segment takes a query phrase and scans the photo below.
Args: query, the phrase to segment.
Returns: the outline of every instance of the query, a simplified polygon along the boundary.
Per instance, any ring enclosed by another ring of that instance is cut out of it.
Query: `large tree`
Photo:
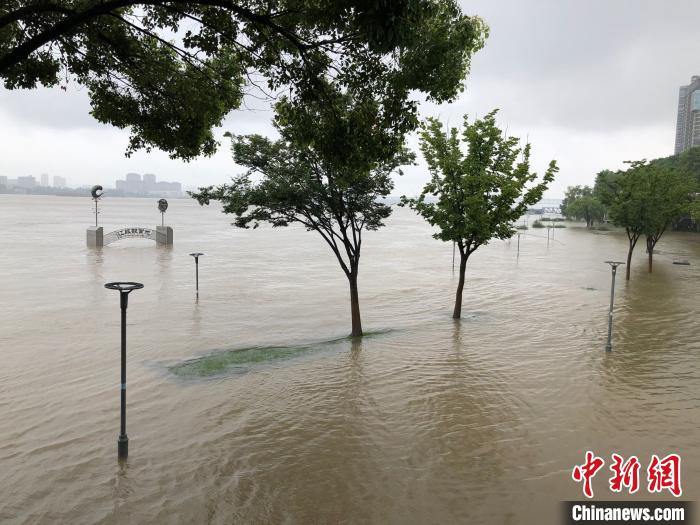
[[[675,221],[679,220],[682,214],[689,211],[692,193],[692,186],[689,180],[678,171],[665,168],[661,165],[652,163],[647,165],[641,165],[636,174],[638,184],[642,185],[644,190],[648,195],[648,201],[644,209],[646,246],[648,258],[648,272],[652,273],[654,248],[669,226]]]
[[[624,228],[628,239],[628,252],[626,262],[626,280],[630,280],[632,255],[638,241],[645,231],[644,208],[647,204],[647,196],[642,192],[642,188],[633,177],[635,163],[632,168],[624,172],[618,173],[607,172],[599,176],[601,187],[605,187],[605,202],[608,207],[609,217],[613,223]]]
[[[579,220],[584,219],[588,228],[592,227],[595,221],[599,221],[603,219],[605,212],[604,207],[600,201],[594,194],[592,189],[588,186],[575,186],[573,187],[568,187],[561,205],[561,210],[563,215],[568,218]]]
[[[406,130],[416,127],[416,101],[410,96],[415,90],[438,102],[451,100],[462,90],[472,54],[482,46],[488,29],[478,17],[464,16],[456,0],[384,0],[369,2],[362,0],[200,0],[194,1],[154,0],[3,0],[0,4],[0,76],[6,89],[31,89],[39,85],[64,87],[72,81],[87,87],[95,119],[131,130],[128,152],[155,147],[183,160],[215,152],[217,143],[211,131],[231,111],[239,107],[246,91],[255,85],[268,94],[286,93],[300,99],[319,98],[328,79],[349,90],[380,94],[391,112],[392,126]]]
[[[330,90],[323,102],[299,104],[284,98],[277,104],[274,124],[280,135],[277,141],[257,135],[234,137],[233,152],[236,163],[247,168],[247,173],[233,179],[231,184],[203,188],[192,194],[202,205],[214,200],[222,201],[224,213],[236,214],[235,225],[243,228],[256,227],[263,221],[280,228],[295,223],[319,234],[332,250],[348,280],[350,291],[352,336],[362,336],[358,283],[359,266],[364,231],[381,228],[392,209],[382,201],[393,188],[392,174],[401,173],[399,167],[412,162],[414,157],[404,146],[404,134],[390,126],[379,101]]]
[[[514,224],[526,211],[529,206],[537,203],[558,170],[555,161],[551,161],[540,183],[531,185],[539,176],[530,170],[530,144],[521,149],[518,138],[507,136],[495,123],[495,110],[483,117],[471,123],[465,115],[461,137],[458,128],[445,129],[438,119],[428,119],[420,134],[420,147],[428,166],[431,178],[418,198],[402,198],[401,205],[408,205],[439,230],[433,235],[435,239],[457,243],[460,255],[459,279],[452,318],[461,318],[462,299],[467,261],[473,252],[494,238],[507,239],[515,233]],[[461,151],[464,145],[468,152]]]
[[[691,187],[688,182],[680,173],[655,163],[649,164],[644,160],[629,162],[630,167],[626,172],[605,175],[600,181],[608,188],[606,200],[609,204],[609,216],[616,225],[624,227],[628,238],[628,249],[626,269],[626,280],[630,279],[632,254],[640,237],[645,236],[648,256],[648,272],[652,271],[654,249],[659,240],[670,224],[686,210],[691,196]]]

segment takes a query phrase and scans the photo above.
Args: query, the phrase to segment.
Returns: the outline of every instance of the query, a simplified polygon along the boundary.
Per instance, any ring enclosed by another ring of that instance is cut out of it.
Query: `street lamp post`
[[[200,256],[204,255],[204,253],[196,252],[188,254],[193,257],[194,257],[196,269],[196,291],[197,295],[199,290],[198,285],[198,260]]]
[[[161,212],[162,220],[161,227],[164,227],[164,214],[166,211],[168,207],[168,203],[166,199],[163,198],[159,199],[159,200],[157,205],[160,212]]]
[[[91,195],[93,200],[95,204],[95,227],[98,227],[98,203],[100,199],[103,195],[103,189],[101,185],[94,185],[91,189]]]
[[[132,291],[143,288],[144,284],[133,282],[111,282],[104,285],[107,289],[119,291],[120,295],[121,321],[121,385],[120,389],[121,393],[120,421],[120,433],[118,437],[118,459],[126,459],[128,455],[128,437],[126,433],[126,312],[128,304],[128,296]]]
[[[619,265],[624,265],[624,262],[612,261],[605,261],[605,263],[610,264],[612,272],[611,294],[609,311],[608,322],[608,330],[607,343],[605,349],[608,352],[612,350],[611,340],[612,334],[613,308],[614,302],[615,280],[616,274],[616,270]]]

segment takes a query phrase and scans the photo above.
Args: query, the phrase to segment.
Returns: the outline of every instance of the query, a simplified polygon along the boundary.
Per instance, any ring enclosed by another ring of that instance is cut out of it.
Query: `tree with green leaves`
[[[600,181],[608,187],[609,215],[614,224],[625,228],[629,243],[626,264],[626,279],[630,280],[631,270],[631,261],[634,249],[640,237],[645,235],[648,257],[648,272],[652,271],[653,251],[660,238],[674,219],[678,218],[687,208],[691,194],[690,187],[680,174],[656,164],[648,164],[645,160],[628,162],[630,168],[626,171]]]
[[[333,98],[326,96],[324,102],[301,104],[283,98],[276,106],[275,126],[281,137],[276,141],[257,135],[234,137],[233,152],[236,163],[247,168],[247,173],[233,179],[231,184],[202,188],[191,195],[204,205],[215,199],[222,202],[224,213],[236,214],[235,225],[242,228],[256,228],[262,221],[279,228],[295,223],[319,234],[332,250],[349,282],[351,310],[352,336],[362,336],[358,283],[359,266],[364,232],[381,228],[392,210],[383,200],[393,189],[393,174],[401,174],[400,166],[414,162],[414,155],[404,146],[404,134],[384,121],[382,105],[374,99],[361,99],[336,91]]]
[[[561,205],[561,210],[563,215],[568,218],[576,220],[585,220],[587,228],[591,228],[595,221],[599,221],[603,219],[605,213],[605,209],[601,202],[594,194],[592,189],[588,186],[575,186],[573,187],[568,187]]]
[[[605,215],[607,217],[609,207],[613,201],[618,188],[617,186],[617,182],[622,173],[621,171],[614,172],[610,170],[603,170],[596,175],[595,183],[593,189],[593,194],[603,206]]]
[[[192,1],[152,0],[5,0],[0,3],[0,77],[6,89],[30,89],[42,85],[63,87],[73,82],[86,87],[95,119],[131,131],[127,154],[139,149],[159,148],[175,158],[189,160],[201,154],[212,155],[218,144],[211,132],[227,114],[240,106],[246,93],[276,96],[282,92],[301,101],[321,97],[328,79],[350,91],[382,95],[394,127],[408,131],[417,126],[415,91],[437,102],[450,101],[462,90],[472,54],[482,47],[488,30],[480,18],[464,15],[456,0],[405,0],[370,2],[355,0],[196,0]]]
[[[645,233],[644,208],[647,204],[648,196],[643,192],[643,188],[634,177],[634,167],[637,165],[633,163],[631,168],[624,172],[617,173],[613,176],[607,174],[601,178],[601,184],[605,184],[606,191],[605,197],[608,207],[610,220],[616,225],[624,227],[628,240],[628,252],[626,262],[626,280],[630,280],[632,254],[640,237]]]
[[[445,130],[438,119],[428,119],[420,134],[420,147],[428,166],[431,178],[417,198],[402,197],[401,205],[408,205],[439,230],[432,236],[439,240],[456,243],[460,254],[459,279],[452,318],[460,319],[467,261],[472,253],[492,239],[508,239],[515,233],[514,223],[525,213],[528,207],[538,202],[558,170],[555,161],[551,161],[540,182],[531,185],[539,176],[530,170],[530,144],[520,147],[518,138],[508,137],[496,125],[495,110],[471,124],[465,115],[461,137],[458,128]],[[462,149],[464,145],[467,149],[465,154]]]
[[[654,248],[664,233],[671,224],[679,219],[681,215],[689,211],[692,197],[692,186],[689,180],[677,171],[665,169],[661,165],[652,164],[642,165],[642,175],[636,174],[639,178],[638,184],[645,185],[644,189],[649,195],[649,203],[644,211],[646,224],[645,228],[646,246],[648,257],[648,272],[652,273]]]

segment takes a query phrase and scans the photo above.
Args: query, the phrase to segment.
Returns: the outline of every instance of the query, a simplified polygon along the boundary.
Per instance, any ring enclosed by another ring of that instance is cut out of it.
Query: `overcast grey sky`
[[[500,108],[499,119],[511,135],[530,138],[536,168],[541,172],[552,157],[558,161],[561,170],[546,197],[561,197],[567,186],[591,183],[598,170],[622,168],[624,160],[665,156],[673,153],[678,86],[688,83],[692,74],[700,74],[700,2],[696,0],[478,0],[461,2],[465,13],[480,15],[492,29],[484,49],[475,56],[465,92],[454,104],[438,106],[422,105],[422,116],[436,116],[453,125],[460,125],[463,114],[482,115],[494,108]],[[217,134],[223,145],[215,156],[186,163],[174,161],[161,152],[140,153],[124,158],[128,133],[98,123],[90,117],[87,94],[76,85],[65,92],[59,89],[9,92],[0,86],[0,175],[61,175],[73,186],[98,183],[111,186],[127,172],[155,173],[159,180],[178,180],[186,187],[221,183],[241,171],[231,160],[228,141],[222,137],[224,131],[270,133],[270,111],[241,110],[231,114]],[[416,194],[428,178],[423,165],[407,168],[405,176],[397,179],[395,194]]]

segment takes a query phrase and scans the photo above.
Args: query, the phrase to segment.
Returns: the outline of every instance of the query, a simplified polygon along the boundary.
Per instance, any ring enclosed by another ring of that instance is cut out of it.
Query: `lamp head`
[[[94,185],[90,190],[92,198],[97,201],[98,200],[103,196],[103,187],[100,185]]]

